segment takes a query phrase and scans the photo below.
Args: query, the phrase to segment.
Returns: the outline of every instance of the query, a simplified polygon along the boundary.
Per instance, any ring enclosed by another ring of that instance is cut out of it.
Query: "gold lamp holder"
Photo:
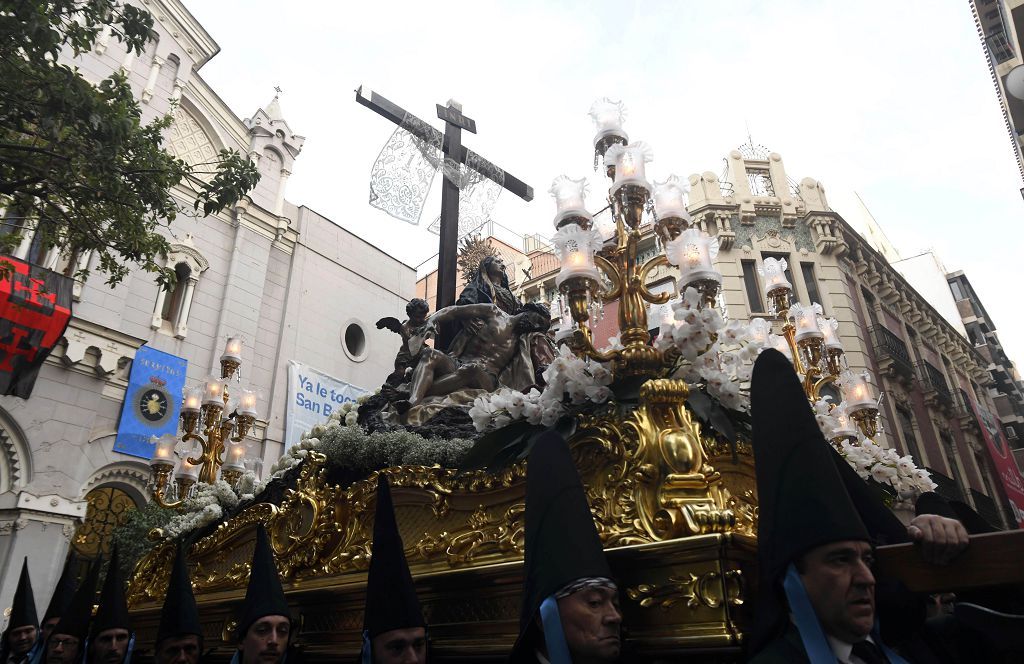
[[[256,421],[253,415],[234,412],[224,415],[229,399],[226,384],[222,396],[223,406],[219,403],[204,403],[199,411],[182,409],[181,418],[182,433],[181,442],[197,441],[200,447],[199,456],[187,458],[188,463],[200,466],[198,481],[209,484],[216,482],[228,441],[242,442]],[[154,488],[153,493],[154,501],[164,508],[175,508],[181,505],[195,482],[187,478],[177,478],[180,499],[173,501],[166,500],[166,490],[174,465],[169,462],[152,464]],[[225,381],[235,375],[240,365],[238,361],[227,358],[221,358],[221,377]],[[222,478],[232,486],[240,478],[242,471],[237,469],[227,469],[220,473]],[[202,435],[197,432],[201,421],[203,429]]]
[[[863,408],[850,413],[850,416],[854,421],[864,436],[872,439],[878,435],[878,418],[879,412],[877,408]]]

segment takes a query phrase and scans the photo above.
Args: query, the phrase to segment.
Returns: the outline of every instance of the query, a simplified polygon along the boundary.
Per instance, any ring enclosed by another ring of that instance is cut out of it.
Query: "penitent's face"
[[[605,587],[589,587],[558,600],[558,608],[565,637],[574,662],[607,663],[617,662],[621,652],[621,639],[620,632],[622,617],[619,607],[617,590]]]
[[[840,541],[816,547],[803,556],[798,568],[807,594],[825,632],[848,643],[855,643],[864,639],[870,632],[874,624],[875,608],[875,581],[871,568],[874,559],[872,547],[865,541]]]
[[[382,633],[373,638],[371,644],[374,664],[426,664],[426,632],[424,627],[414,627],[392,630]]]

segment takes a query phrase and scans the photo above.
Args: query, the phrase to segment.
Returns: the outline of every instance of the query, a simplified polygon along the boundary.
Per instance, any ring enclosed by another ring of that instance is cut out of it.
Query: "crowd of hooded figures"
[[[874,546],[913,541],[928,564],[950,563],[967,548],[971,535],[992,529],[978,515],[954,510],[936,494],[924,494],[917,502],[918,515],[905,527],[824,439],[795,374],[784,356],[769,349],[755,363],[751,389],[754,449],[759,500],[758,549],[759,588],[755,594],[754,621],[747,634],[743,660],[761,664],[788,662],[860,664],[950,662],[1024,662],[1024,597],[1019,588],[1002,587],[957,596],[953,611],[929,615],[929,597],[917,595],[873,569]],[[515,663],[588,664],[646,661],[630,654],[622,639],[618,586],[605,556],[581,482],[565,440],[553,431],[543,434],[528,458],[525,515],[525,546],[520,631],[507,661]],[[69,559],[40,622],[25,560],[2,644],[0,664],[127,664],[136,650],[160,664],[196,664],[204,655],[203,631],[183,549],[178,547],[154,643],[136,644],[115,547],[94,616],[92,611],[100,565],[95,561],[76,590],[73,577],[74,561]],[[382,472],[378,479],[372,551],[368,577],[360,664],[423,664],[430,661],[429,634],[398,532],[388,479]],[[234,662],[301,662],[302,652],[293,646],[293,616],[281,586],[267,532],[259,525],[245,599],[236,621]]]

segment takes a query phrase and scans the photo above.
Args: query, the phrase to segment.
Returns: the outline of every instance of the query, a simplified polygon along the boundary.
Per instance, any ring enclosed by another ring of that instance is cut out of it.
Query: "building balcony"
[[[904,341],[897,335],[881,325],[875,325],[868,329],[873,341],[876,361],[880,372],[901,380],[909,384],[913,381],[914,371],[913,364],[907,347]]]
[[[955,400],[952,394],[944,376],[940,370],[926,360],[917,364],[918,378],[922,386],[926,403],[931,406],[938,407],[952,415],[955,410]]]

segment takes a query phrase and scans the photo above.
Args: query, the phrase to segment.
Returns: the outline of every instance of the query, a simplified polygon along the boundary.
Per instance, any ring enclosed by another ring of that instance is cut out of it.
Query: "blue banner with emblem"
[[[177,432],[181,400],[187,372],[187,360],[143,345],[137,351],[133,361],[113,451],[147,459],[152,456],[153,448],[150,437]]]

